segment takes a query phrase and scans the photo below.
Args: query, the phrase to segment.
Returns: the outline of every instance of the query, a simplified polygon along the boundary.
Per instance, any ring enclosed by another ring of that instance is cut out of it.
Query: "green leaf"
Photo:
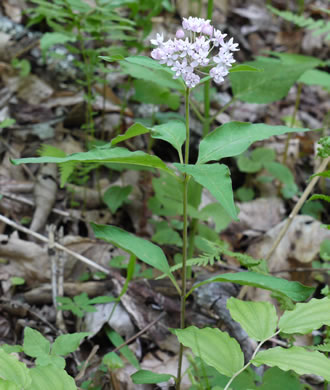
[[[0,129],[4,128],[9,127],[16,123],[16,120],[9,118],[6,119],[0,122]]]
[[[274,367],[267,370],[263,376],[263,380],[262,385],[258,387],[258,390],[278,390],[282,389],[289,390],[303,390],[304,388],[297,377],[296,373],[291,372],[287,372],[283,371],[276,367]]]
[[[102,363],[106,365],[109,369],[111,371],[113,371],[120,368],[123,368],[125,365],[121,358],[114,352],[110,352],[103,356]]]
[[[261,124],[255,124],[244,122],[229,122],[217,128],[204,138],[200,143],[198,161],[199,164],[206,163],[210,161],[219,160],[222,158],[235,156],[244,152],[254,142],[263,140],[275,135],[279,135],[292,132],[297,132],[298,129],[294,129],[286,126],[273,126],[260,123]],[[298,130],[304,132],[310,130],[305,128]]]
[[[170,227],[166,221],[161,221],[156,223],[156,233],[152,236],[152,240],[160,245],[173,245],[182,246],[182,239],[179,233]]]
[[[218,233],[223,230],[226,229],[232,220],[231,216],[228,213],[222,205],[218,203],[211,203],[207,205],[200,211],[200,218],[206,220],[210,218],[212,218],[215,224],[215,229]]]
[[[231,297],[227,302],[227,307],[230,312],[232,318],[236,321],[240,323],[243,328],[251,338],[257,341],[262,341],[268,339],[275,334],[278,319],[274,305],[273,305],[268,302],[247,302]]]
[[[320,256],[323,261],[330,261],[330,239],[326,239],[324,240],[323,240],[320,246]]]
[[[52,346],[52,352],[51,350],[52,355],[60,355],[65,356],[77,350],[80,344],[82,339],[88,336],[91,333],[85,332],[79,332],[81,333],[64,334],[57,337]]]
[[[262,168],[262,164],[258,161],[254,161],[248,157],[244,155],[240,155],[237,160],[237,164],[239,169],[241,172],[250,173],[255,173],[261,170]]]
[[[24,337],[23,350],[28,356],[35,357],[39,357],[50,354],[50,342],[38,331],[28,327],[24,328]]]
[[[174,73],[168,67],[160,65],[157,61],[145,56],[131,56],[133,57],[128,57],[124,60],[120,62],[124,72],[135,78],[154,82],[163,87],[174,89],[178,90],[183,92],[185,88],[183,81],[178,79],[173,79]]]
[[[255,61],[245,63],[244,65],[250,66],[263,70],[260,72],[251,72],[247,75],[243,72],[234,72],[230,73],[230,78],[234,95],[239,99],[249,103],[257,103],[261,104],[270,103],[281,99],[287,95],[289,90],[302,75],[304,72],[317,66],[319,62],[286,63],[280,60],[265,58],[262,57]]]
[[[305,84],[310,85],[318,85],[327,89],[328,90],[330,90],[330,77],[329,73],[315,69],[314,69],[306,71],[301,77],[300,77],[298,81]]]
[[[140,135],[148,133],[151,130],[144,126],[140,123],[135,123],[129,128],[127,130],[124,134],[121,134],[111,140],[111,145],[114,146],[119,143],[126,140],[134,137]]]
[[[57,368],[54,366],[47,366],[45,367],[39,366],[30,369],[30,374],[32,381],[31,385],[25,388],[25,390],[76,390],[77,388],[75,384],[74,379],[67,374],[65,370]]]
[[[125,202],[132,190],[132,186],[127,186],[123,187],[117,186],[111,186],[111,187],[107,189],[103,196],[103,200],[106,204],[112,213],[114,214],[117,210]]]
[[[121,248],[130,253],[135,255],[137,258],[168,275],[170,273],[170,269],[164,253],[161,248],[150,242],[115,226],[108,225],[98,225],[94,223],[91,223],[96,238],[98,238],[111,243],[116,246]]]
[[[297,185],[295,183],[294,177],[292,173],[288,167],[278,162],[272,161],[274,162],[269,162],[265,164],[264,165],[267,170],[282,183],[284,184],[284,185],[281,190],[282,193],[285,198],[291,198],[297,193],[298,189]]]
[[[306,303],[300,303],[296,304],[295,309],[291,311],[285,311],[279,322],[279,327],[282,332],[291,334],[292,333],[297,333],[304,334],[309,333],[313,330],[319,329],[322,325],[330,325],[330,299],[326,297],[322,299],[313,299]]]
[[[314,200],[318,200],[318,199],[326,201],[330,203],[330,196],[322,194],[314,194],[314,196],[313,194],[309,200],[310,201]]]
[[[233,66],[233,67],[229,69],[229,73],[240,72],[261,72],[264,70],[248,65],[244,64],[240,64],[240,65]]]
[[[177,336],[180,342],[185,346],[191,348],[194,354],[202,359],[207,364],[213,367],[220,373],[230,377],[243,367],[244,363],[244,357],[240,347],[237,341],[229,336],[226,332],[222,332],[218,329],[207,328],[199,329],[193,325],[185,329],[176,329],[173,331]]]
[[[298,282],[293,282],[280,278],[278,278],[273,276],[265,275],[250,271],[248,272],[228,273],[216,276],[194,285],[187,295],[190,295],[193,290],[202,285],[217,282],[228,282],[252,286],[272,291],[283,294],[295,301],[303,301],[310,297],[310,295],[314,292],[314,288],[305,286]]]
[[[6,381],[0,378],[0,386],[1,390],[21,390],[21,387],[12,382]]]
[[[67,42],[75,42],[77,38],[76,37],[75,35],[59,33],[60,32],[54,32],[50,33],[44,33],[40,41],[40,47],[43,52],[47,51],[49,48],[57,44],[64,44]]]
[[[11,284],[15,286],[20,285],[22,285],[26,282],[25,281],[23,278],[19,277],[11,277],[10,280]]]
[[[300,375],[309,374],[313,374],[321,376],[330,382],[330,360],[323,354],[317,351],[308,351],[302,347],[295,347],[297,346],[286,349],[279,347],[272,348],[258,353],[251,363],[257,366],[264,364],[272,367],[276,366],[285,371],[292,370]]]
[[[116,148],[102,149],[94,149],[87,152],[77,153],[64,157],[51,157],[27,158],[11,160],[16,165],[34,163],[62,163],[70,161],[89,163],[101,163],[124,164],[128,164],[145,167],[161,169],[175,176],[174,172],[168,168],[162,160],[155,156],[149,155],[141,151],[131,152],[125,148],[115,147]]]
[[[158,374],[148,370],[139,370],[131,376],[132,380],[134,384],[155,384],[159,383],[166,382],[171,379],[174,375],[166,374]]]
[[[185,125],[182,121],[176,120],[172,120],[164,124],[159,125],[153,127],[151,134],[152,138],[159,139],[163,140],[169,143],[177,150],[179,155],[182,156],[182,152],[181,148],[186,138],[186,130]]]
[[[20,362],[17,358],[6,353],[4,350],[0,349],[0,377],[6,381],[12,382],[17,385],[19,389],[24,388],[30,384],[31,380],[29,370],[24,363]]]
[[[60,369],[64,369],[66,364],[66,363],[65,359],[59,356],[53,355],[44,355],[37,357],[35,361],[36,366],[47,366],[51,365],[56,367]]]
[[[178,110],[180,103],[180,96],[176,93],[171,93],[169,89],[158,85],[157,83],[151,81],[141,80],[135,80],[134,83],[135,93],[133,99],[146,104],[162,105],[162,104],[166,105],[173,110]]]
[[[141,368],[140,367],[139,363],[134,353],[130,350],[128,346],[123,346],[125,347],[120,348],[120,354],[125,357],[130,364],[137,369]],[[106,332],[107,336],[112,343],[113,343],[115,347],[118,347],[124,343],[125,341],[117,332],[108,328],[107,327]]]
[[[187,165],[175,163],[174,166],[181,172],[189,174],[194,178],[196,182],[208,189],[211,193],[221,204],[228,213],[234,220],[238,220],[236,207],[234,203],[234,199],[232,189],[232,185],[230,176],[230,172],[227,166],[222,164],[196,165]]]

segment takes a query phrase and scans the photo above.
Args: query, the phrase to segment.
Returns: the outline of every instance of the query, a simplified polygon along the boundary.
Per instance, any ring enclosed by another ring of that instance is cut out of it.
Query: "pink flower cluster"
[[[158,47],[151,51],[152,58],[170,67],[175,73],[174,78],[182,77],[188,88],[194,88],[201,80],[200,75],[204,74],[201,68],[211,65],[209,74],[215,82],[219,84],[224,81],[224,77],[228,74],[228,70],[235,61],[231,52],[239,50],[236,43],[233,42],[233,38],[226,42],[223,40],[228,34],[222,34],[220,30],[216,29],[210,24],[210,20],[205,20],[201,18],[191,17],[187,18],[183,18],[182,27],[176,33],[176,37],[174,40],[170,39],[164,42],[163,34],[157,34],[156,39],[151,40],[151,43]],[[216,48],[217,52],[214,56],[209,54]]]

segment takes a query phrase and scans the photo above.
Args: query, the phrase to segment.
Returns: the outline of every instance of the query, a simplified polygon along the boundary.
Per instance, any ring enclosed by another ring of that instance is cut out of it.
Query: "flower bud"
[[[185,34],[183,30],[182,29],[178,29],[180,30],[177,30],[176,34],[176,38],[180,39],[184,38]]]
[[[213,28],[212,26],[208,24],[209,25],[205,25],[202,30],[202,33],[206,35],[212,36],[213,34]]]

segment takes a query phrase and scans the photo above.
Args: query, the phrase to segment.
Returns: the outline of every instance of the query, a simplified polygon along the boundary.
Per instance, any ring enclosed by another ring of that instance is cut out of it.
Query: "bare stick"
[[[112,352],[116,352],[120,350],[122,348],[130,343],[143,334],[166,315],[166,312],[164,312],[161,314],[150,323],[144,327],[144,328],[127,340],[122,344],[115,348]]]
[[[298,213],[301,208],[317,183],[319,179],[319,176],[315,176],[308,185],[297,203],[290,214],[286,222],[275,241],[272,247],[269,252],[265,258],[266,261],[270,259],[288,230],[294,218]],[[324,159],[316,173],[320,173],[325,170],[327,166],[330,161],[330,156],[329,158]]]
[[[54,242],[54,247],[63,251],[67,253],[91,267],[103,272],[108,275],[111,274],[110,270],[100,265],[88,258],[75,252],[56,242]],[[34,237],[43,242],[49,243],[49,239],[44,236],[29,229],[23,226],[18,224],[10,219],[0,214],[0,220],[10,226],[20,231],[30,235]]]

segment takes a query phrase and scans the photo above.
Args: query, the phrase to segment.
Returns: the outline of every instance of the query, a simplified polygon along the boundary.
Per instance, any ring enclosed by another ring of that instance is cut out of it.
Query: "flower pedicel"
[[[194,88],[200,81],[200,77],[197,73],[202,74],[201,68],[211,65],[209,74],[215,82],[219,84],[224,81],[224,76],[228,75],[228,70],[235,61],[231,52],[239,50],[237,44],[233,42],[233,38],[226,42],[223,40],[228,34],[222,34],[220,30],[216,29],[210,24],[210,20],[205,20],[201,18],[190,17],[187,19],[183,17],[182,28],[176,32],[176,37],[174,40],[170,39],[164,42],[164,38],[162,34],[157,34],[156,39],[151,40],[151,43],[157,47],[151,51],[152,58],[170,67],[175,73],[174,78],[182,77],[185,83],[188,88]],[[215,47],[218,51],[216,55],[210,56]],[[189,32],[186,35],[185,31]]]

